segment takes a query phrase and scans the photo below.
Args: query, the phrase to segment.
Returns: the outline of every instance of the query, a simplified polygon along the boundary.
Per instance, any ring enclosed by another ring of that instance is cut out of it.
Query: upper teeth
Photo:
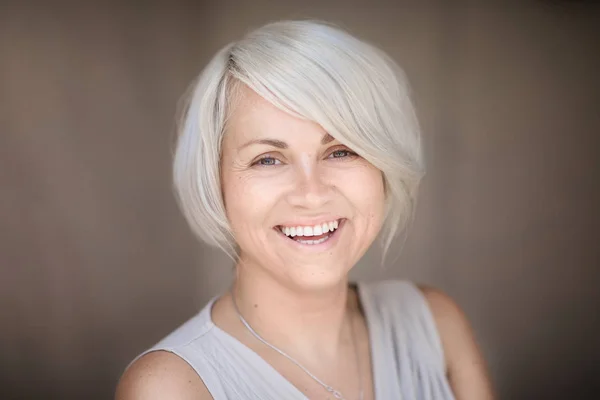
[[[319,224],[312,226],[300,226],[290,227],[280,226],[281,231],[288,236],[316,236],[320,235],[329,231],[333,232],[334,230],[338,228],[338,221],[336,220],[330,222]]]

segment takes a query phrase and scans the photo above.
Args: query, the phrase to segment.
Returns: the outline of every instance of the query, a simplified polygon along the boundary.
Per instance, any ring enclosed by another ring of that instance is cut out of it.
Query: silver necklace
[[[301,369],[311,378],[325,388],[325,390],[332,394],[336,399],[345,400],[341,392],[326,384],[309,371],[297,361],[283,351],[268,342],[259,335],[242,316],[238,308],[233,291],[231,291],[232,300],[237,316],[250,333],[261,342],[282,355]],[[359,383],[359,400],[363,400],[364,396],[363,385],[357,345],[355,337],[354,328],[352,321],[350,321],[351,327],[351,336],[355,355],[355,359],[358,371]]]

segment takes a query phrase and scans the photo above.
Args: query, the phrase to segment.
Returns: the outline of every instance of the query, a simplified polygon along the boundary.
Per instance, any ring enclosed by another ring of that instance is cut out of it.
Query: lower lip
[[[304,251],[322,252],[328,250],[334,246],[337,242],[340,235],[340,232],[345,225],[346,219],[341,219],[339,223],[338,227],[333,233],[329,235],[327,239],[321,243],[315,244],[310,244],[302,243],[293,239],[288,238],[286,235],[277,228],[275,229],[280,237],[291,245],[295,247]]]

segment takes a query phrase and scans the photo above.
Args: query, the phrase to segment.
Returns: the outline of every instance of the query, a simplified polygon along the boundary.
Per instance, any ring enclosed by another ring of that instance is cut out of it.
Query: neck
[[[281,349],[292,349],[294,354],[300,355],[308,361],[314,360],[337,359],[343,343],[348,343],[350,309],[348,299],[348,283],[347,278],[333,286],[311,290],[283,285],[267,274],[261,272],[261,268],[249,268],[243,262],[237,265],[237,278],[232,289],[232,294],[242,316],[261,337],[273,345]]]

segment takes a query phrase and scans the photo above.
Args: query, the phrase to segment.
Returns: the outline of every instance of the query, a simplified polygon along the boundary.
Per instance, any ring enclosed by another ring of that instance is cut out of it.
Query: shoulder
[[[467,318],[463,311],[460,307],[451,297],[441,290],[433,287],[422,285],[416,285],[423,295],[430,309],[443,342],[444,342],[444,348],[449,341],[453,341],[470,333],[470,330]]]
[[[378,281],[373,285],[371,290],[386,304],[401,309],[405,315],[421,318],[425,314],[433,320],[434,327],[438,332],[445,351],[449,345],[453,349],[452,344],[459,339],[469,335],[470,329],[466,316],[457,303],[447,294],[436,288],[407,281],[399,280]]]
[[[418,289],[422,292],[431,312],[440,337],[446,362],[447,375],[455,393],[460,394],[461,398],[491,399],[493,395],[491,385],[483,357],[479,349],[473,332],[467,317],[462,309],[449,295],[438,289],[423,285],[417,285]]]
[[[419,354],[420,359],[433,361],[439,368],[446,369],[445,355],[440,336],[440,332],[432,311],[432,306],[427,299],[427,295],[420,287],[412,282],[403,280],[383,280],[362,285],[364,295],[362,299],[367,306],[367,312],[371,313],[382,329],[393,330],[400,340],[411,343],[411,347],[414,355]]]
[[[429,307],[439,334],[446,357],[446,365],[449,370],[453,367],[465,348],[472,348],[474,345],[474,339],[471,327],[465,314],[461,308],[451,297],[441,290],[433,287],[422,285],[416,285],[422,293]]]
[[[197,399],[204,400],[213,398],[203,379],[212,379],[207,364],[207,353],[202,350],[211,346],[211,334],[213,325],[210,319],[210,310],[212,300],[201,311],[173,331],[152,348],[145,352],[131,363],[124,373],[119,382],[116,393],[116,400],[150,400],[167,398],[177,400]],[[203,373],[201,379],[199,370]]]
[[[116,391],[116,400],[150,400],[167,398],[178,400],[196,399],[205,400],[213,398],[201,378],[188,363],[176,355],[165,351],[153,351],[139,358],[127,369],[121,378]]]

